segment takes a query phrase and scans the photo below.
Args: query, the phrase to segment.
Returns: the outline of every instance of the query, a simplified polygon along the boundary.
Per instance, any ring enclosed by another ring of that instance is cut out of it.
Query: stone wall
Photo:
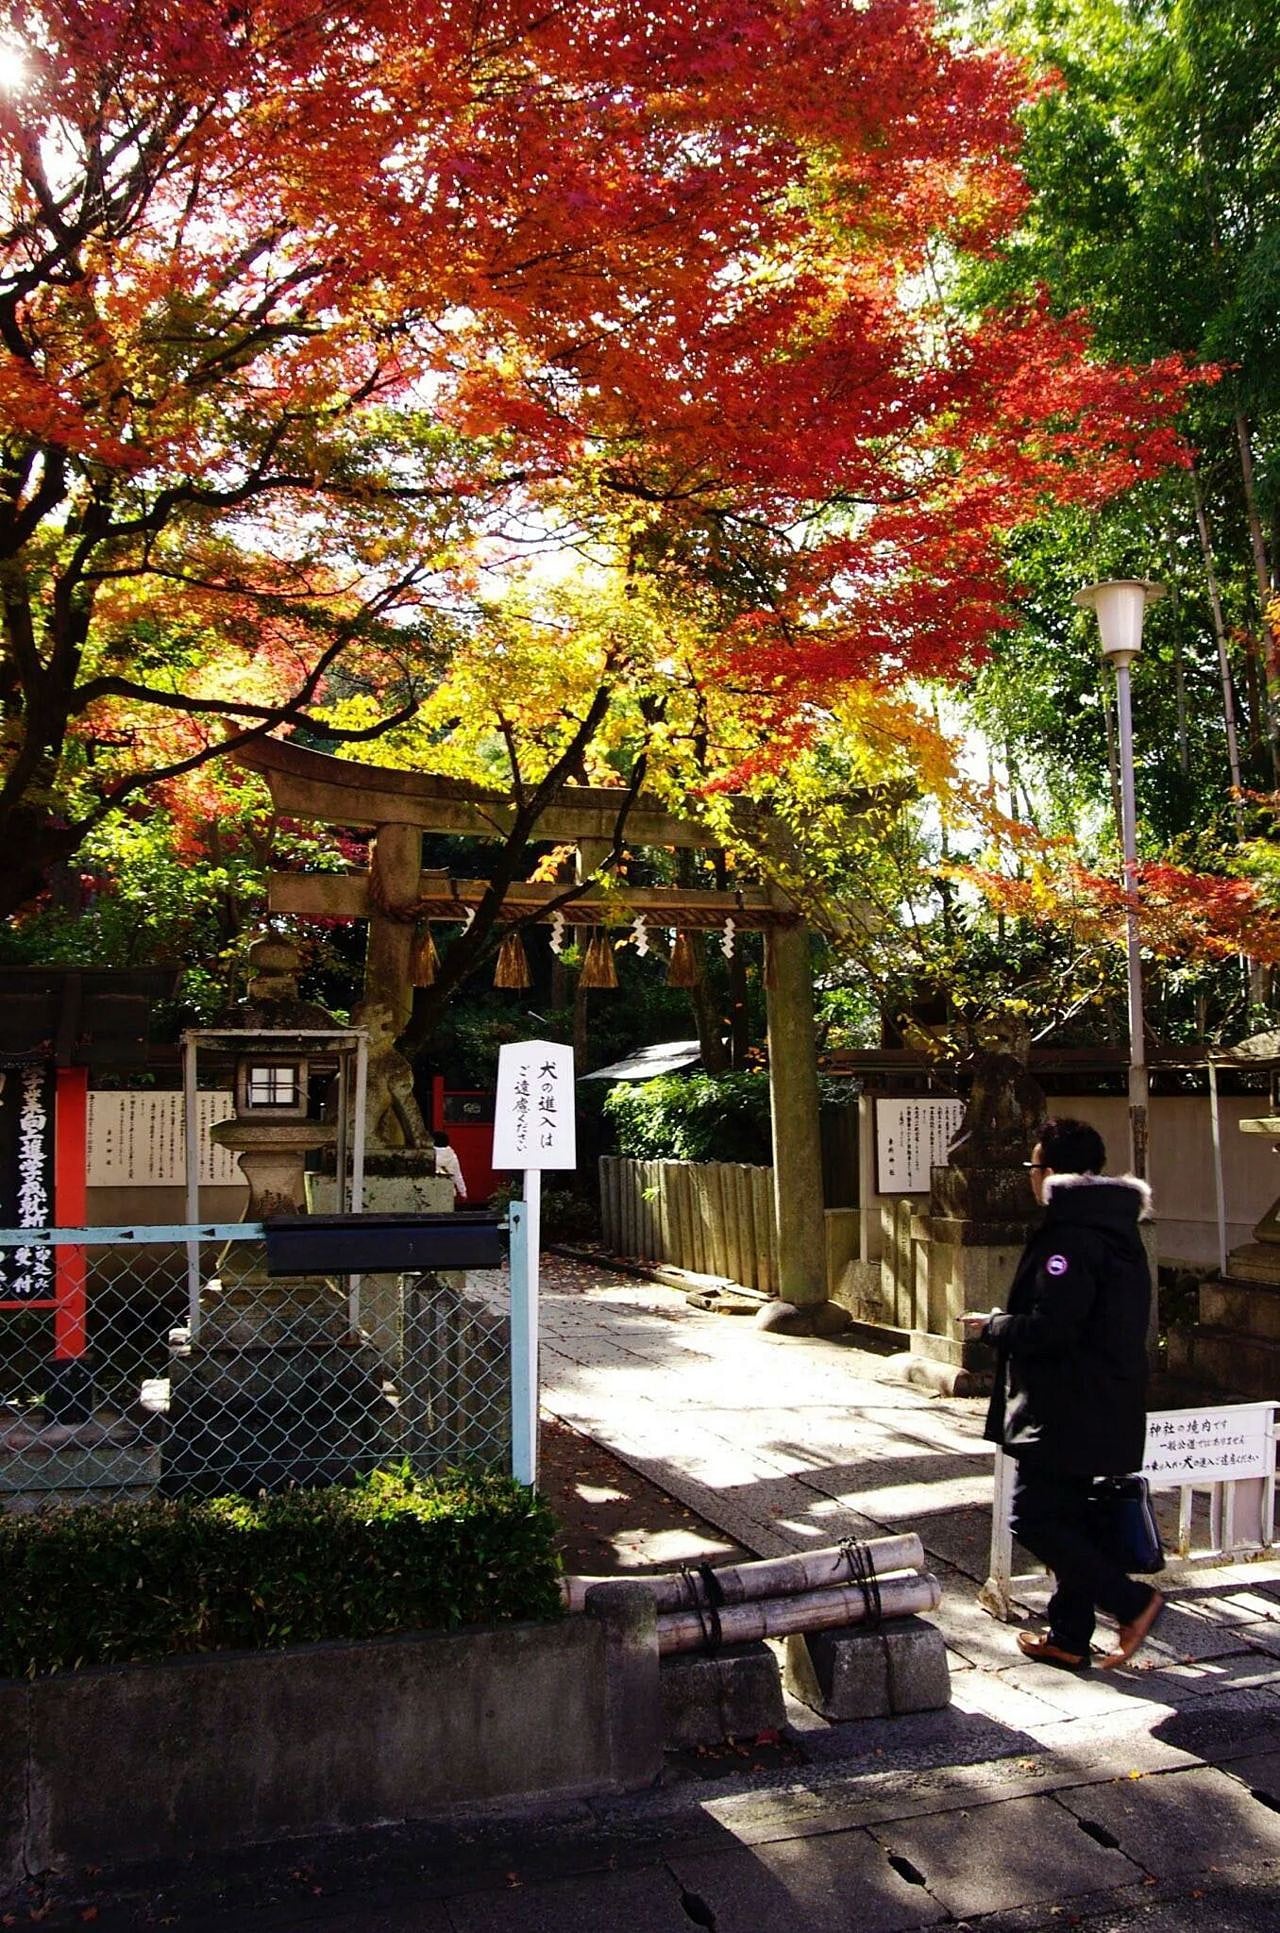
[[[160,1860],[406,1820],[497,1799],[639,1788],[660,1772],[656,1627],[648,1593],[648,1626],[638,1631],[633,1603],[621,1620],[608,1604],[562,1622],[311,1646],[265,1654],[227,1654],[59,1674],[30,1682],[0,1681],[0,1896],[32,1874]]]

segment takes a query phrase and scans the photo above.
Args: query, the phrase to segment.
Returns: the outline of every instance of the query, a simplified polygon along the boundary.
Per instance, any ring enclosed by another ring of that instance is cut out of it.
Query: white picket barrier
[[[1144,1472],[1154,1491],[1178,1489],[1180,1500],[1175,1558],[1181,1562],[1238,1559],[1264,1554],[1273,1547],[1275,1528],[1277,1442],[1280,1437],[1280,1407],[1270,1401],[1154,1412],[1148,1418]],[[994,1485],[989,1576],[978,1597],[983,1608],[1003,1622],[1018,1615],[1014,1606],[1015,1588],[1042,1575],[1041,1571],[1014,1576],[1010,1518],[1016,1460],[997,1449],[994,1459]],[[1193,1551],[1193,1504],[1196,1491],[1210,1491],[1208,1545]]]

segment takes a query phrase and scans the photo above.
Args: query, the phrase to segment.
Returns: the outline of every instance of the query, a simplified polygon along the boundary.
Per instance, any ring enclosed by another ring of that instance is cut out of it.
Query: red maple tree
[[[1180,456],[1173,423],[1187,377],[1175,363],[1136,373],[1091,363],[1083,324],[1031,309],[960,323],[938,292],[956,255],[992,245],[1023,206],[1013,126],[1023,78],[1004,58],[949,47],[923,0],[594,0],[554,10],[516,0],[345,0],[57,0],[9,7],[6,35],[26,69],[0,100],[0,559],[3,563],[0,909],[20,907],[106,812],[252,734],[318,725],[336,688],[383,708],[356,736],[412,706],[447,644],[477,552],[492,563],[513,523],[611,536],[635,566],[723,592],[724,623],[708,676],[732,675],[773,733],[844,678],[954,671],[1003,620],[999,535],[1049,501],[1095,501]]]

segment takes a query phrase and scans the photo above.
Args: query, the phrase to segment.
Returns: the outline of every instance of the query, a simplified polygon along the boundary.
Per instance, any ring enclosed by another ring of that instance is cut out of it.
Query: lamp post
[[[1164,595],[1164,586],[1143,580],[1117,580],[1097,583],[1080,590],[1073,600],[1077,606],[1094,610],[1098,620],[1102,656],[1113,665],[1116,678],[1126,912],[1130,1051],[1129,1090],[1130,1157],[1133,1174],[1145,1179],[1148,1171],[1148,1091],[1137,901],[1136,813],[1130,685],[1130,665],[1140,653],[1145,606]]]

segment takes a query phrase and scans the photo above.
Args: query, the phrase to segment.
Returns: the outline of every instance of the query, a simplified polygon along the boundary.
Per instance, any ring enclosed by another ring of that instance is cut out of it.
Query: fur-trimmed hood
[[[1053,1173],[1044,1182],[1043,1199],[1047,1207],[1055,1196],[1069,1190],[1101,1188],[1128,1190],[1137,1195],[1140,1203],[1138,1220],[1153,1219],[1154,1211],[1152,1193],[1147,1182],[1133,1175],[1111,1176],[1093,1174]]]

